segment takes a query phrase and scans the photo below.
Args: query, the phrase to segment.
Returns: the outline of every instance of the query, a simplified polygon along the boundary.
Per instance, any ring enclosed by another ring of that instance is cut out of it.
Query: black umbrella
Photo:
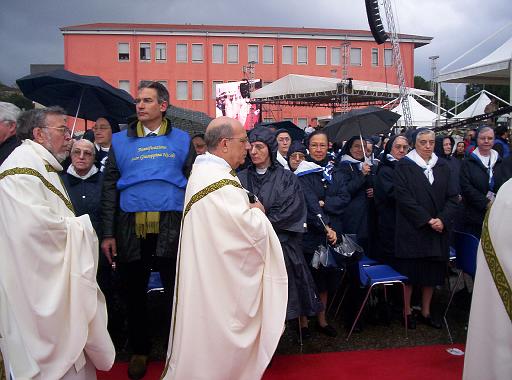
[[[394,125],[401,115],[391,111],[379,107],[372,106],[364,108],[352,110],[344,114],[335,117],[325,126],[324,131],[326,131],[330,141],[340,143],[349,139],[354,136],[363,136],[367,137],[373,135],[389,131],[392,125]]]
[[[297,140],[301,141],[304,139],[305,133],[302,129],[297,126],[292,122],[287,120],[282,121],[268,122],[263,122],[256,125],[257,126],[261,126],[275,128],[276,130],[283,129],[287,130],[290,136],[293,141]]]
[[[61,69],[49,72],[25,76],[16,81],[24,96],[45,106],[62,106],[68,115],[93,121],[102,116],[108,116],[120,123],[126,123],[126,118],[135,113],[134,99],[126,91],[113,87],[98,76],[91,76],[81,75]]]

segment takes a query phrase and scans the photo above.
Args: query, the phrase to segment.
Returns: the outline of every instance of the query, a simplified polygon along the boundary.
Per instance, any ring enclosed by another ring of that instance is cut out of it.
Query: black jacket
[[[7,157],[11,154],[13,150],[21,144],[20,140],[15,136],[17,135],[13,135],[5,140],[1,145],[0,143],[0,165],[4,162]]]
[[[504,159],[503,159],[501,163],[497,168],[495,172],[495,193],[496,191],[497,193],[501,186],[511,178],[512,178],[512,156],[510,156]]]
[[[461,162],[460,181],[461,192],[464,208],[464,217],[465,223],[475,225],[481,226],[483,222],[489,201],[486,196],[489,191],[495,191],[495,189],[491,189],[489,183],[489,175],[486,168],[479,159],[471,155]],[[502,161],[499,157],[493,169],[495,174]]]
[[[115,237],[117,246],[118,258],[119,262],[130,262],[141,258],[140,251],[140,241],[135,234],[135,213],[127,213],[122,211],[119,206],[119,192],[116,186],[117,182],[121,176],[116,160],[113,147],[111,147],[104,172],[104,176],[102,196],[102,210],[101,210],[103,234],[104,237]],[[159,231],[155,256],[175,258],[176,257],[179,238],[179,232],[182,213],[174,211],[160,212],[160,218]],[[188,178],[194,161],[196,156],[195,149],[190,141],[189,152],[183,167],[183,173]],[[129,137],[137,137],[136,129],[137,121],[135,121],[127,127],[127,133]],[[172,133],[173,127],[168,127],[167,134]],[[167,126],[171,126],[170,119]]]
[[[430,184],[422,169],[414,162],[406,157],[396,164],[393,179],[393,183],[395,190],[396,213],[395,244],[395,256],[399,258],[422,258],[429,257],[441,260],[447,260],[449,256],[449,235],[458,206],[458,199],[456,190],[450,178],[450,167],[441,157],[433,168],[434,182]],[[431,218],[440,218],[445,226],[442,233],[436,232],[428,223]]]
[[[393,174],[397,161],[390,161],[384,158],[379,165],[374,183],[374,199],[377,215],[377,241],[375,253],[379,256],[394,256],[394,242],[396,218],[395,206],[395,194],[393,180]]]
[[[84,180],[81,179],[64,172],[61,176],[69,195],[77,216],[88,214],[90,216],[91,222],[100,240],[102,238],[101,225],[101,196],[103,180],[103,174],[99,170],[96,174]]]

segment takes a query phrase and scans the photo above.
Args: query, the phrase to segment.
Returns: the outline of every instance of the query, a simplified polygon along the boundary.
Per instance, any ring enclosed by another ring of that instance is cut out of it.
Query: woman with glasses
[[[439,159],[434,152],[435,133],[425,128],[415,130],[412,136],[414,149],[396,163],[393,175],[393,182],[396,206],[395,239],[395,266],[398,271],[408,277],[404,312],[408,320],[408,327],[412,329],[416,327],[416,317],[412,315],[410,304],[413,286],[421,288],[421,312],[417,317],[419,321],[429,326],[439,329],[441,325],[431,314],[431,301],[435,286],[444,284],[449,251],[449,236],[454,216],[458,207],[458,196],[450,177],[450,169],[445,160]]]
[[[460,176],[460,182],[462,199],[464,208],[464,231],[469,233],[479,238],[481,234],[482,225],[486,211],[491,206],[495,196],[495,180],[494,173],[501,163],[501,159],[496,151],[492,149],[494,142],[494,133],[493,129],[487,126],[478,128],[476,136],[477,146],[473,152],[462,162]]]
[[[257,127],[250,132],[249,139],[251,146],[249,153],[251,161],[250,166],[237,174],[242,184],[249,192],[253,193],[264,206],[266,214],[278,236],[282,247],[288,278],[288,300],[286,320],[297,319],[301,317],[307,321],[307,317],[318,313],[323,307],[316,293],[313,281],[302,252],[302,237],[306,220],[306,208],[303,191],[296,176],[290,171],[283,168],[277,161],[277,144],[274,132],[265,127]]]

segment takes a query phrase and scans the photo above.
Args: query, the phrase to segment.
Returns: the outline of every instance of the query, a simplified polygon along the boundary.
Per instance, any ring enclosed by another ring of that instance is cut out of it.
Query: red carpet
[[[263,380],[337,380],[341,379],[360,380],[374,379],[385,380],[413,380],[450,380],[461,379],[462,373],[464,356],[453,356],[445,351],[452,346],[437,345],[435,346],[423,346],[394,349],[323,353],[324,354],[287,355],[275,357],[271,368],[266,371]],[[127,379],[127,363],[115,363],[113,370],[109,372],[98,372],[98,380],[116,380]],[[158,380],[163,368],[163,362],[150,363],[145,380]],[[464,346],[456,345],[459,349],[464,349]]]

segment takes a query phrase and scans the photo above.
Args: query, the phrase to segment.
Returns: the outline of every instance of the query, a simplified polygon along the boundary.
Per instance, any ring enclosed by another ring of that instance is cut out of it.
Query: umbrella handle
[[[76,122],[81,105],[82,100],[85,89],[85,87],[82,87],[81,93],[78,106],[77,109],[74,119],[74,122],[72,128],[71,134],[71,138],[73,138],[74,133],[76,124]]]

